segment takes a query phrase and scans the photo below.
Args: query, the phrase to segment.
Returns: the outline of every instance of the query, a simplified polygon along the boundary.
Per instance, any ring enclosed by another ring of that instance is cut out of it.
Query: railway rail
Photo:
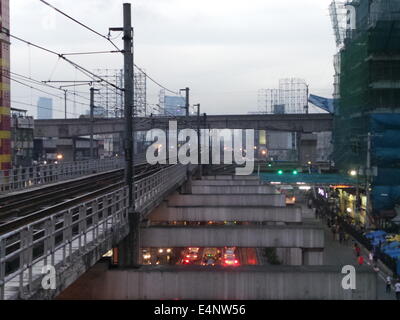
[[[81,203],[123,187],[124,185],[124,170],[119,169],[108,172],[94,175],[74,181],[70,181],[60,184],[47,186],[39,189],[0,198],[0,235],[13,230],[26,224],[42,218],[53,213]],[[135,179],[142,179],[160,170],[160,166],[140,165],[134,168],[136,172]]]

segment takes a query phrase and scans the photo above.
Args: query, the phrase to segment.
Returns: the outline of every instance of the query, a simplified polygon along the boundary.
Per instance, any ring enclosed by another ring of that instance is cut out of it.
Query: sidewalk
[[[353,247],[353,238],[351,237],[346,244],[340,244],[338,240],[333,240],[333,235],[331,231],[327,226],[325,221],[316,219],[311,209],[309,209],[306,205],[302,205],[303,213],[303,223],[315,224],[324,228],[325,234],[324,265],[357,265],[357,259]],[[395,300],[395,294],[393,288],[391,294],[386,294],[386,285],[385,280],[387,275],[383,271],[379,271],[378,274],[377,290],[378,300]],[[368,256],[368,251],[359,244],[362,249],[361,253],[364,257],[365,265],[369,265],[372,269],[372,265],[369,263]]]

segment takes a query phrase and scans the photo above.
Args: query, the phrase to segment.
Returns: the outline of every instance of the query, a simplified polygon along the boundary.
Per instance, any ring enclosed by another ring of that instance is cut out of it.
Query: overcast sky
[[[235,113],[239,114],[257,110],[257,93],[260,88],[276,88],[280,78],[296,77],[306,79],[310,86],[311,93],[332,97],[333,68],[332,61],[336,49],[328,11],[329,0],[138,0],[133,2],[133,22],[135,30],[135,62],[159,82],[175,91],[187,86],[191,88],[191,103],[202,103],[202,111],[211,114]],[[48,8],[38,0],[11,0],[11,33],[61,53],[103,50],[114,50],[109,43]],[[11,63],[12,71],[40,80],[87,80],[84,76],[56,57],[12,40]],[[110,27],[122,27],[122,3],[128,1],[116,0],[46,0],[106,36]],[[74,56],[69,58],[91,70],[100,68],[121,69],[123,59],[120,53],[90,56]],[[14,83],[12,87],[12,100],[36,105],[38,97],[46,95]],[[159,88],[149,82],[148,103],[157,103]],[[88,107],[69,102],[69,111],[83,112]],[[13,103],[13,106],[29,110],[31,115],[36,116],[36,108]],[[63,110],[62,99],[54,98],[55,109]],[[122,47],[119,33],[113,33],[116,43]],[[89,87],[80,87],[79,91],[87,92]],[[64,114],[58,111],[54,116],[60,118]],[[63,96],[61,92],[51,91],[57,95]]]

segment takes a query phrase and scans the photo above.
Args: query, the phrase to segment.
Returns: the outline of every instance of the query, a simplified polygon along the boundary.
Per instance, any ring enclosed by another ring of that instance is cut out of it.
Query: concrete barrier
[[[59,299],[131,300],[171,300],[175,299],[184,300],[377,300],[377,274],[366,267],[357,267],[356,272],[356,290],[344,290],[341,285],[344,276],[341,272],[341,267],[285,267],[279,266],[273,267],[249,266],[232,269],[225,269],[218,267],[180,267],[146,266],[139,269],[115,270],[108,270],[89,272],[73,285],[60,295]]]
[[[193,186],[219,186],[223,185],[236,186],[257,186],[262,184],[259,180],[193,180],[192,183]]]
[[[261,186],[263,185],[253,186],[249,185],[243,186],[226,185],[216,186],[209,186],[205,185],[201,186],[192,185],[192,193],[195,194],[220,194],[218,195],[225,194],[264,194],[278,194],[276,190],[273,186]]]
[[[141,228],[140,232],[141,246],[158,248],[163,247],[214,247],[235,246],[249,248],[303,248],[324,249],[324,229],[313,226],[304,226],[225,226],[221,227],[217,226],[189,226],[185,227],[177,226],[154,226]]]
[[[257,176],[252,175],[250,176],[244,176],[226,175],[218,175],[214,176],[203,176],[202,179],[205,180],[258,180],[259,182],[259,177]]]
[[[209,206],[201,207],[169,207],[164,202],[161,206],[154,210],[149,216],[149,220],[154,221],[197,221],[201,222],[206,221],[234,221],[257,222],[272,222],[295,223],[302,223],[302,211],[301,207],[289,206],[291,207],[249,207],[245,209],[241,207],[213,207]]]
[[[169,206],[240,206],[244,207],[255,206],[269,206],[284,207],[286,206],[285,199],[285,195],[279,194],[246,194],[246,196],[231,194],[223,194],[201,195],[180,195],[176,193],[169,198],[168,201]]]

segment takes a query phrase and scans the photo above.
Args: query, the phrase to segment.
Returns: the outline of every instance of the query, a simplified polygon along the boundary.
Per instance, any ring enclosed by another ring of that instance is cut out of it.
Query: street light
[[[354,177],[357,176],[357,171],[355,170],[351,170],[350,173],[350,175]]]

